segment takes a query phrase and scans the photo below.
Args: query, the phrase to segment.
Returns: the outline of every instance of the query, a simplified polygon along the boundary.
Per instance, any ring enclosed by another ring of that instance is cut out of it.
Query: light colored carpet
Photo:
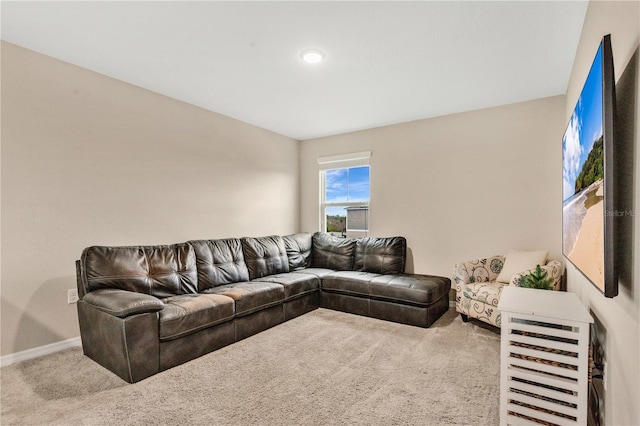
[[[493,425],[499,423],[499,333],[472,323],[463,323],[451,309],[428,330],[324,309],[319,309],[210,354],[132,385],[128,384],[83,355],[79,347],[1,368],[1,423],[5,425],[46,424],[82,425],[192,425],[196,424],[219,425]]]

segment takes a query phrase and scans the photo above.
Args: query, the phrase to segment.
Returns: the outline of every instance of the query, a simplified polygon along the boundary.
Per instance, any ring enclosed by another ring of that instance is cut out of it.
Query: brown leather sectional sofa
[[[406,241],[404,237],[343,239],[320,233],[313,234],[301,233],[295,235],[237,239],[199,240],[172,245],[117,247],[93,246],[85,249],[76,264],[80,300],[77,305],[83,350],[86,355],[127,381],[133,383],[252,335],[319,307],[323,307],[427,328],[449,308],[450,278],[404,273],[406,258]]]

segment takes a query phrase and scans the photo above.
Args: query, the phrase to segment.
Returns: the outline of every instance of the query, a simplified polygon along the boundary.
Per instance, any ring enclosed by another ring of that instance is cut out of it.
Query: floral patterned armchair
[[[496,281],[502,270],[505,262],[505,256],[498,256],[464,262],[458,264],[454,266],[453,280],[456,288],[456,309],[461,315],[463,321],[467,322],[469,318],[474,318],[498,327],[501,327],[501,313],[497,307],[504,285],[518,286],[522,277],[534,271],[536,269],[526,270],[511,276],[508,284]],[[553,290],[560,290],[562,277],[564,270],[564,264],[557,260],[547,260],[546,264],[541,266],[553,280]]]

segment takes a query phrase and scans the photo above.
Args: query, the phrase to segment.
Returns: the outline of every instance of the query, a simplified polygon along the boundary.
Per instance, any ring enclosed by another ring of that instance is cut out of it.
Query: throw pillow
[[[542,266],[546,264],[548,254],[548,250],[534,251],[528,251],[510,250],[505,258],[505,261],[502,269],[496,280],[496,281],[504,283],[509,283],[513,275],[533,269],[538,265]]]

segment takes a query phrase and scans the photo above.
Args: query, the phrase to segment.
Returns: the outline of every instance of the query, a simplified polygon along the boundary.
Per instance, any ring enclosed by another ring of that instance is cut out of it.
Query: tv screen
[[[617,273],[615,251],[615,205],[614,158],[615,82],[610,37],[609,34],[602,39],[562,140],[563,206],[563,255],[574,265],[607,297],[614,297],[618,292]]]

